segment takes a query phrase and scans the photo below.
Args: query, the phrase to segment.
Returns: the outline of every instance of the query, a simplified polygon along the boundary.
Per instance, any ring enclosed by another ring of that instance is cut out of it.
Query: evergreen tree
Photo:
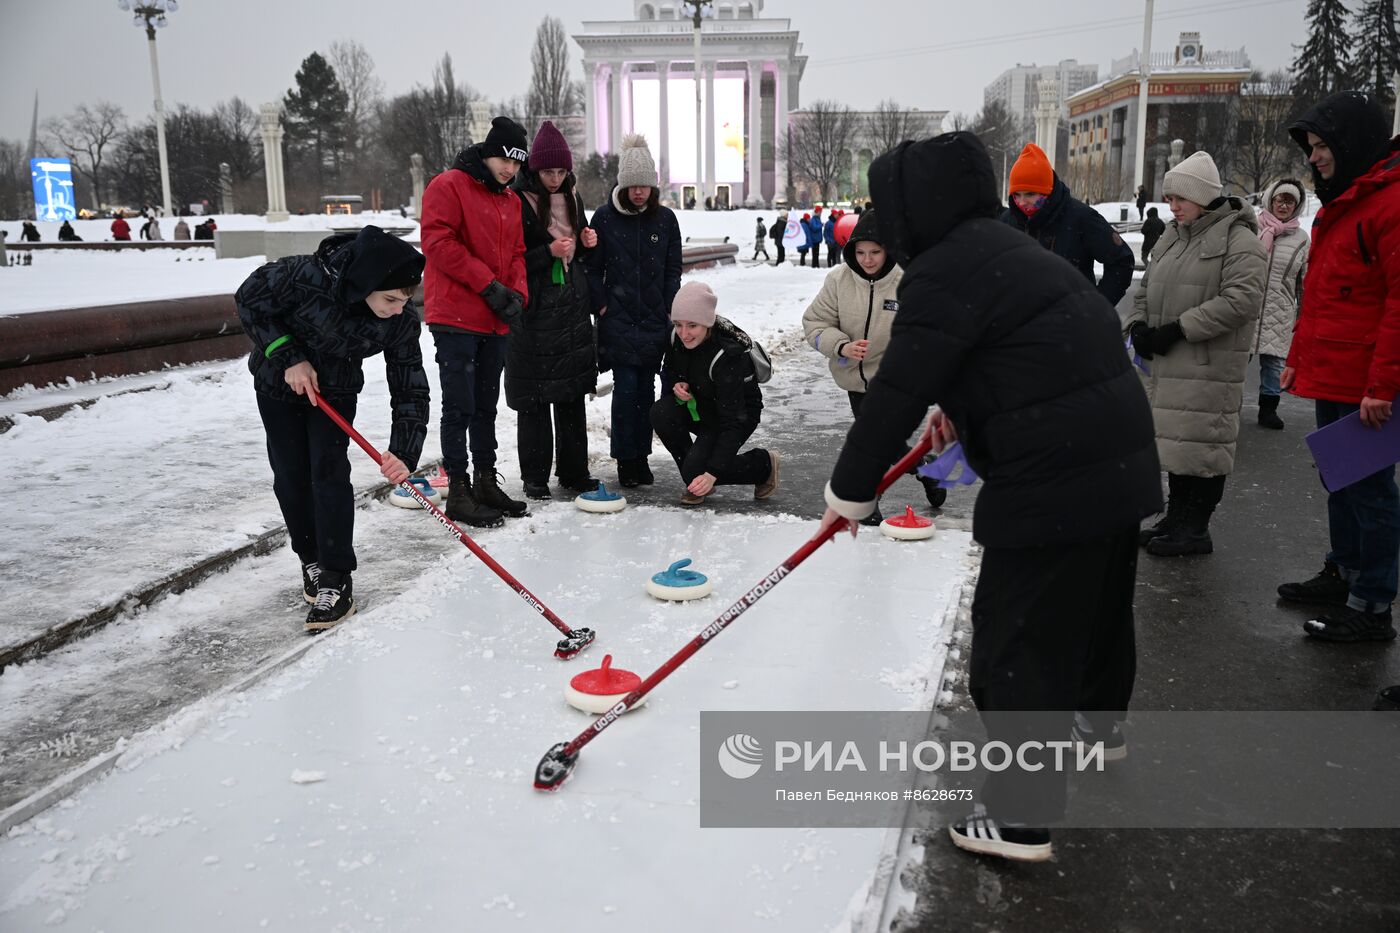
[[[1294,88],[1300,107],[1308,107],[1325,97],[1348,86],[1351,80],[1350,39],[1346,32],[1345,23],[1348,11],[1342,0],[1310,0],[1306,15],[1308,23],[1308,39],[1299,50],[1293,65]]]
[[[317,188],[324,195],[328,172],[333,179],[338,172],[347,141],[346,132],[348,125],[348,95],[341,85],[332,67],[319,53],[313,52],[303,62],[295,77],[296,88],[288,92],[285,99],[286,115],[286,129],[290,147],[313,165]]]
[[[1385,107],[1393,106],[1394,92],[1390,85],[1396,70],[1400,65],[1400,39],[1397,35],[1396,10],[1395,0],[1367,0],[1355,16],[1353,30],[1353,46],[1356,50],[1355,73],[1355,86],[1370,94]]]

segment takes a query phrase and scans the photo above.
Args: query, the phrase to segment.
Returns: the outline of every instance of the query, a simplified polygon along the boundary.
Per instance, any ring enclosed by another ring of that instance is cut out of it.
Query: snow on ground
[[[234,214],[211,214],[219,230],[244,230],[265,229],[293,231],[323,229],[330,233],[333,226],[357,223],[374,223],[382,226],[417,227],[416,221],[410,217],[406,219],[396,211],[384,212],[366,212],[354,216],[317,214],[296,215],[283,222],[269,224],[264,215]],[[110,229],[112,218],[71,221],[75,231],[85,242],[113,242]],[[36,222],[43,242],[56,243],[61,222]],[[21,220],[0,220],[0,229],[7,231],[9,244],[18,243],[22,226]],[[172,240],[177,219],[173,218],[160,218],[164,240]],[[137,241],[144,219],[128,216],[132,239]],[[193,228],[207,217],[192,216],[184,218],[193,233]],[[409,236],[416,239],[416,233]]]
[[[200,559],[243,544],[280,522],[265,455],[264,437],[244,360],[173,370],[164,376],[168,389],[111,396],[52,421],[15,413],[16,426],[0,436],[0,489],[23,490],[44,477],[44,507],[12,510],[0,539],[0,577],[6,581],[9,605],[21,608],[0,618],[0,644],[11,644],[90,611]],[[774,350],[795,344],[803,310],[819,288],[825,273],[799,267],[775,268],[761,265],[728,267],[694,273],[716,289],[720,311]],[[356,427],[381,448],[388,435],[388,392],[380,360],[365,362],[366,386],[359,403]],[[602,475],[613,476],[607,457],[611,398],[606,395],[589,402],[590,450]],[[498,417],[498,464],[509,485],[518,489],[514,415],[502,400]],[[438,387],[432,339],[425,329],[421,347],[435,397],[423,462],[440,457]],[[4,414],[44,407],[49,393],[21,388],[0,406]],[[352,480],[359,491],[380,483],[377,467],[352,448]],[[90,395],[120,390],[122,379],[98,383]],[[114,257],[122,261],[141,260],[141,253]]]
[[[33,264],[0,270],[5,288],[0,289],[0,315],[210,295],[231,295],[249,274],[265,262],[262,256],[216,260],[213,248],[114,251],[54,250],[33,251]]]
[[[574,663],[550,658],[557,635],[462,548],[428,566],[405,595],[373,605],[276,678],[243,694],[206,700],[131,745],[117,772],[0,840],[0,926],[164,930],[197,923],[205,929],[619,929],[664,923],[668,930],[829,929],[842,924],[879,858],[885,830],[698,830],[696,748],[699,709],[899,709],[924,703],[924,678],[942,668],[939,623],[969,563],[966,532],[944,532],[932,542],[901,546],[872,533],[832,542],[657,690],[651,701],[585,749],[575,780],[554,796],[535,793],[529,781],[540,754],[588,724],[559,698],[565,680],[611,653],[644,676],[805,540],[814,523],[775,513],[741,515],[638,507],[616,516],[590,517],[559,501],[492,534],[491,553],[569,623],[598,629],[599,642]],[[3,641],[26,636],[264,531],[279,522],[248,376],[242,360],[165,373],[167,388],[110,397],[51,422],[21,415],[0,441],[0,488],[19,489],[44,476],[44,507],[11,511],[0,551],[8,602],[26,611],[0,623]],[[795,349],[801,313],[826,276],[809,268],[754,265],[695,272],[715,288],[722,312],[782,355]],[[174,620],[285,578],[284,559],[251,561],[155,608],[141,637],[164,638]],[[684,607],[656,603],[641,593],[646,576],[680,556],[692,556],[716,584],[716,597]],[[387,434],[387,393],[380,363],[370,360],[356,424],[376,443]],[[609,397],[588,406],[595,473],[611,476],[606,436]],[[514,417],[503,405],[498,425],[500,468],[515,487]],[[372,464],[352,452],[354,484],[361,490],[379,481]],[[45,676],[43,661],[17,668],[18,684]],[[424,459],[438,456],[435,416]],[[46,393],[32,390],[10,397],[38,404]],[[433,370],[431,337],[424,334],[425,364]]]
[[[550,657],[557,634],[464,551],[430,568],[408,594],[364,612],[320,643],[301,662],[247,693],[207,702],[129,746],[118,771],[0,841],[0,923],[9,928],[177,929],[197,922],[202,929],[518,929],[819,930],[837,927],[880,856],[885,830],[703,830],[698,827],[698,710],[915,709],[925,699],[925,677],[942,663],[938,626],[967,569],[967,534],[947,531],[931,542],[900,544],[869,534],[830,543],[656,690],[649,704],[615,724],[584,750],[572,782],[550,796],[533,791],[530,776],[544,750],[584,729],[590,720],[565,706],[560,694],[567,679],[613,651],[618,664],[647,674],[812,534],[814,523],[777,515],[743,516],[638,508],[613,516],[587,516],[561,501],[493,537],[493,554],[507,567],[528,567],[531,589],[572,624],[596,627],[599,641],[572,663]],[[688,605],[661,604],[642,594],[642,582],[671,557],[688,555],[715,581],[716,596]]]

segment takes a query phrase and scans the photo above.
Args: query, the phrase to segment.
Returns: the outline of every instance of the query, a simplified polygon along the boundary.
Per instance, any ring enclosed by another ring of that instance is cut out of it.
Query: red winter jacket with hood
[[[1391,402],[1400,391],[1400,137],[1384,144],[1388,130],[1381,112],[1354,91],[1324,99],[1289,129],[1307,153],[1306,132],[1314,133],[1329,145],[1337,164],[1332,179],[1324,180],[1313,169],[1317,191],[1324,204],[1313,222],[1311,250],[1300,309],[1287,364],[1296,370],[1292,393],[1303,397],[1355,404],[1368,397]]]
[[[514,191],[499,183],[486,166],[477,144],[462,151],[451,169],[436,176],[424,192],[420,240],[427,263],[424,275],[425,320],[430,327],[443,326],[481,334],[508,334],[509,326],[489,307],[479,293],[496,280],[519,293],[527,303],[528,295],[520,200]]]

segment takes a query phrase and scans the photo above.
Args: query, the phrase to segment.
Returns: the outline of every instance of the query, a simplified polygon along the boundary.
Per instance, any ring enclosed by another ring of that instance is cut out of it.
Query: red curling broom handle
[[[428,500],[426,496],[409,481],[404,481],[398,485],[404,489],[418,502],[431,513],[433,517],[485,564],[528,605],[550,622],[554,627],[567,636],[573,636],[575,632],[487,553],[440,510]],[[314,403],[378,464],[382,465],[383,457],[326,399],[308,390]]]
[[[584,746],[639,702],[642,698],[712,639],[726,628],[814,552],[833,537],[844,523],[832,522],[823,527],[778,567],[727,609],[689,642],[642,682],[637,688],[568,743],[561,753],[566,756],[576,755]],[[931,432],[926,428],[917,445],[890,468],[878,485],[876,498],[913,467],[932,447]]]

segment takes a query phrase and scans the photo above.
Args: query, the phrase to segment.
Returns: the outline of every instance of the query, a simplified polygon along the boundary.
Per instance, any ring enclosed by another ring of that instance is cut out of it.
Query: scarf
[[[1272,255],[1275,237],[1300,228],[1299,218],[1295,217],[1286,222],[1278,220],[1270,211],[1265,209],[1258,212],[1257,217],[1261,229],[1260,239],[1268,254]]]
[[[552,240],[568,238],[576,239],[575,232],[571,226],[566,195],[562,192],[557,192],[550,195],[548,224],[546,229]],[[573,260],[576,251],[576,247],[569,250],[564,258],[555,258],[551,272],[551,279],[554,284],[563,284],[564,280],[563,273]],[[538,194],[534,192],[524,192],[524,196],[528,202],[532,211],[538,212]]]

